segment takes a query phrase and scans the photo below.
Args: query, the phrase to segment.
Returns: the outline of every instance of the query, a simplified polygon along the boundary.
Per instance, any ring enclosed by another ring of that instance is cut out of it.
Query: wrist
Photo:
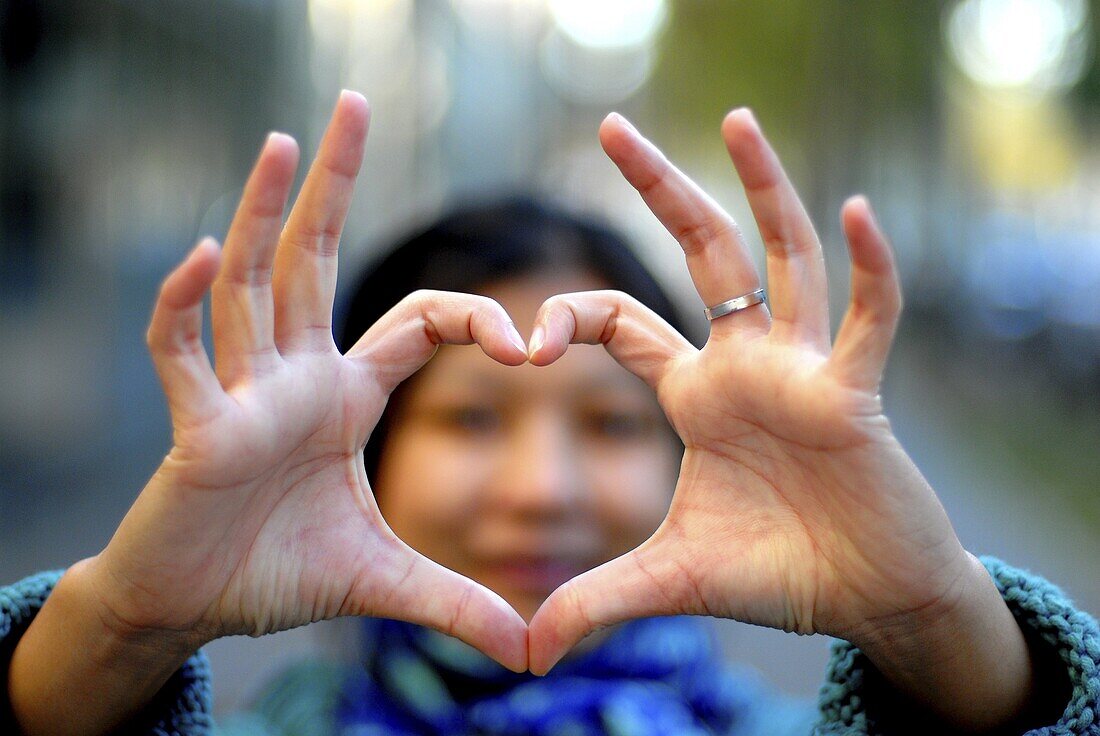
[[[913,609],[870,618],[847,639],[869,655],[901,666],[929,652],[930,647],[934,650],[951,648],[951,642],[970,628],[970,621],[979,598],[988,601],[988,592],[985,588],[990,581],[978,559],[962,549],[959,564],[951,574],[945,575],[943,583],[938,586],[939,593]]]
[[[931,714],[953,728],[976,733],[1017,727],[1036,709],[1036,670],[1026,638],[985,568],[977,558],[967,552],[964,571],[955,578],[943,596],[927,606],[876,622],[865,630],[859,641],[853,639],[894,691],[922,712]]]
[[[8,691],[12,712],[23,733],[88,734],[110,732],[140,712],[195,650],[189,635],[133,626],[121,620],[103,603],[103,588],[93,558],[79,562],[65,573],[19,640],[11,659],[8,675]]]
[[[58,584],[58,588],[64,586],[74,602],[79,600],[96,621],[106,645],[103,650],[125,651],[131,656],[144,656],[178,664],[216,637],[204,635],[199,629],[166,627],[157,620],[141,615],[140,608],[126,604],[131,597],[129,586],[112,571],[102,554],[82,560],[70,567]]]

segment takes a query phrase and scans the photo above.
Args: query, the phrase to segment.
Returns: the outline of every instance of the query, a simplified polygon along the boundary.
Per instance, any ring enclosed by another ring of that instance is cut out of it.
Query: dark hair
[[[629,293],[683,333],[685,328],[671,300],[621,236],[603,224],[529,199],[518,197],[456,210],[407,240],[365,270],[347,303],[338,345],[346,352],[375,321],[408,294],[421,288],[476,293],[493,282],[541,273],[577,270],[597,275],[614,289]],[[368,478],[373,482],[392,417],[397,413],[411,381],[406,381],[394,394],[364,453]]]

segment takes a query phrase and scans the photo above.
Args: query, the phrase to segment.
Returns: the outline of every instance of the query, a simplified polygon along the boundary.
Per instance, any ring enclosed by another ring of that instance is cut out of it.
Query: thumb
[[[395,619],[429,627],[462,640],[514,672],[527,671],[527,625],[521,616],[500,596],[477,583],[426,558],[395,537],[395,544],[387,559],[374,568],[389,571],[388,579],[367,584],[358,597],[364,604],[347,613]]]
[[[683,576],[683,567],[672,558],[660,552],[666,545],[655,536],[638,548],[570,580],[555,590],[539,609],[531,620],[528,639],[530,672],[539,675],[545,674],[580,641],[591,633],[621,622],[641,617],[684,614],[693,612],[688,604],[699,597],[692,594],[690,576]]]

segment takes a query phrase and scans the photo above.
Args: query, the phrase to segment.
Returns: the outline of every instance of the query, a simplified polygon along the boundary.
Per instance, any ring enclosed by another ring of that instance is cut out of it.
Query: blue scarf
[[[746,718],[766,700],[766,689],[751,671],[732,669],[718,658],[715,643],[706,622],[684,617],[637,620],[617,627],[599,646],[560,662],[546,677],[512,673],[458,640],[406,623],[375,619],[366,621],[366,658],[363,669],[346,683],[337,715],[344,734],[383,736],[469,735],[518,736],[643,736],[728,734],[740,731],[738,720]]]

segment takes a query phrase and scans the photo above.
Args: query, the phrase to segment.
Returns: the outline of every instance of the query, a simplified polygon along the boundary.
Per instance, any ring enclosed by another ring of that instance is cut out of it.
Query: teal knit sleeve
[[[219,719],[215,736],[328,736],[339,732],[336,714],[343,686],[354,673],[348,667],[326,662],[307,662],[295,666],[279,675],[264,691],[261,699],[245,712],[233,714],[224,720]],[[349,733],[368,733],[367,729],[360,730],[348,729]]]
[[[140,716],[127,725],[121,733],[136,736],[207,736],[212,731],[210,674],[208,661],[200,651],[190,658],[169,680],[156,698]],[[34,575],[8,586],[0,587],[0,734],[17,733],[7,696],[7,674],[10,661],[19,638],[28,627],[64,571],[51,571]]]
[[[1027,732],[1029,736],[1059,736],[1073,734],[1100,736],[1100,626],[1095,618],[1076,608],[1060,589],[1039,576],[1014,568],[994,557],[985,556],[980,558],[1025,634],[1037,645],[1050,647],[1064,666],[1071,689],[1063,713],[1057,722]],[[820,719],[813,732],[822,736],[836,734],[878,734],[891,733],[883,723],[889,719],[882,696],[881,677],[863,653],[851,643],[838,641],[834,644],[825,682],[819,694]]]

